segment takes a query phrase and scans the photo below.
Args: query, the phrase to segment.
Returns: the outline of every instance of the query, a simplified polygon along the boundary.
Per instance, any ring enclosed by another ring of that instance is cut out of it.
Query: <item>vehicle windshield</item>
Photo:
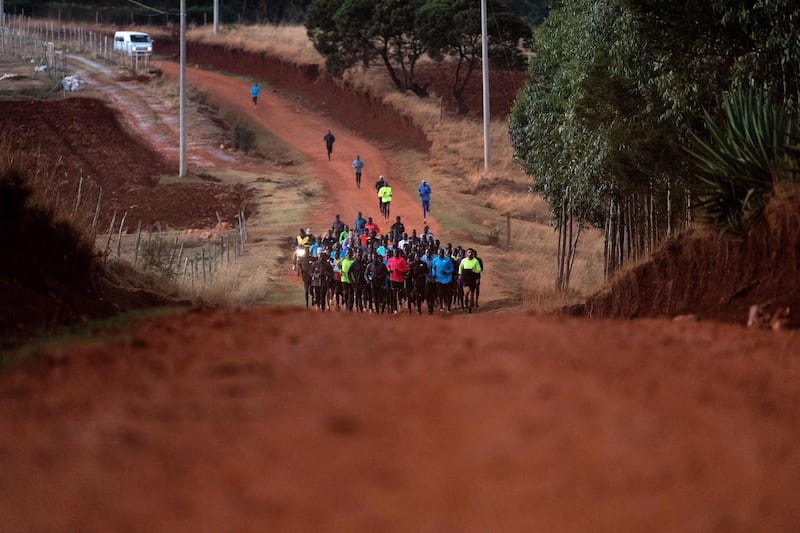
[[[131,42],[144,43],[148,43],[151,41],[150,40],[149,36],[141,34],[131,34],[130,38]]]

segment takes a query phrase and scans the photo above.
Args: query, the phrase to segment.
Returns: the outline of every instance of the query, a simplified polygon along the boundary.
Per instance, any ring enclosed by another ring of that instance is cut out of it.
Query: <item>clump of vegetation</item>
[[[180,251],[173,244],[168,242],[160,235],[154,238],[146,240],[142,245],[140,250],[141,262],[139,265],[142,269],[149,272],[153,272],[166,279],[173,280],[176,278]]]
[[[500,229],[499,225],[491,225],[487,236],[487,240],[486,244],[492,246],[500,246]]]
[[[315,65],[322,64],[323,60],[319,53],[315,50],[308,38],[304,27],[300,25],[282,25],[277,26],[271,25],[241,25],[225,26],[215,34],[211,25],[194,27],[188,30],[188,36],[191,41],[206,44],[223,46],[227,49],[238,49],[250,52],[263,53],[280,58],[289,63],[300,65]]]
[[[239,150],[245,153],[249,153],[255,149],[256,145],[256,136],[254,131],[246,124],[242,122],[238,122],[231,130],[230,135],[231,145],[237,150]]]
[[[707,139],[694,135],[697,148],[691,152],[698,170],[698,183],[695,188],[700,200],[697,207],[703,219],[724,233],[739,237],[744,236],[753,222],[759,218],[771,195],[779,184],[796,179],[798,164],[797,154],[791,146],[800,136],[800,128],[796,120],[797,113],[788,106],[772,104],[772,94],[766,91],[736,90],[728,95],[722,105],[723,117],[719,123],[706,111]]]

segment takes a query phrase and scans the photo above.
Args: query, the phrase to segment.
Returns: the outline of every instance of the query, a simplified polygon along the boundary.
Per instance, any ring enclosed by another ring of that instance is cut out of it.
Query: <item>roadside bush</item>
[[[256,137],[254,131],[244,123],[240,122],[235,125],[231,131],[231,143],[235,149],[249,154],[255,147],[255,143]]]
[[[142,244],[141,249],[141,267],[144,271],[155,273],[167,280],[174,280],[177,275],[178,250],[174,244],[164,241],[166,240],[159,236],[151,240],[149,239]]]
[[[759,216],[778,185],[794,179],[798,165],[798,154],[791,146],[800,134],[795,110],[787,106],[773,104],[770,93],[763,91],[739,90],[727,95],[722,107],[724,117],[717,123],[706,111],[707,140],[694,136],[697,147],[691,154],[697,170],[698,181],[694,189],[700,201],[697,206],[701,218],[722,232],[738,237],[743,236]]]

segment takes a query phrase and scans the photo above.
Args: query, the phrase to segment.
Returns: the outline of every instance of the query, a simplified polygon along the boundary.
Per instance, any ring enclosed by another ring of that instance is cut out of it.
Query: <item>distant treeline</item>
[[[127,0],[85,0],[81,2],[55,2],[31,0],[3,0],[5,13],[77,22],[93,22],[118,25],[132,24],[139,25],[165,25],[178,23],[179,0],[139,0],[135,3]],[[280,24],[303,23],[312,0],[219,0],[220,22],[224,24],[241,23],[262,23]],[[513,12],[533,25],[541,22],[546,17],[551,0],[502,0]],[[204,24],[213,22],[213,0],[186,0],[187,24]]]

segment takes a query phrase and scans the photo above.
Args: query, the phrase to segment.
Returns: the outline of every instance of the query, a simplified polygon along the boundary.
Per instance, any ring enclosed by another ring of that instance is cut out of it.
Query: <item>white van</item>
[[[153,41],[147,33],[132,31],[117,31],[114,35],[114,50],[123,52],[129,55],[150,55],[153,50]]]

